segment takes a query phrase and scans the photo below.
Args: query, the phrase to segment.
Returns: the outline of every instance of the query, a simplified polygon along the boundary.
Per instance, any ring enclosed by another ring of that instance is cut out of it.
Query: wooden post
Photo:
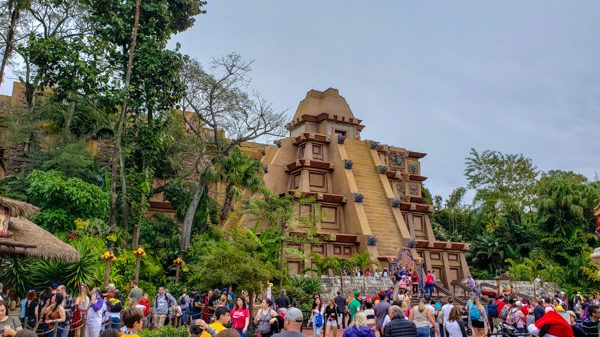
[[[136,263],[134,276],[134,280],[137,284],[139,281],[139,277],[141,261],[141,257],[140,255],[136,255]]]
[[[106,260],[105,263],[104,277],[103,284],[103,288],[106,289],[107,285],[108,287],[109,282],[111,267],[111,262],[110,260]]]

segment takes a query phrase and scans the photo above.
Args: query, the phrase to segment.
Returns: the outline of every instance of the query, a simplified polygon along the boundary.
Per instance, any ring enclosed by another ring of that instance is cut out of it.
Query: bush
[[[176,328],[167,324],[159,329],[153,330],[143,329],[138,332],[138,336],[143,337],[187,337],[188,335],[187,329],[184,327],[180,328]]]
[[[312,310],[313,298],[313,294],[321,294],[322,290],[322,285],[320,277],[302,276],[298,276],[290,278],[285,288],[292,301],[292,305],[296,306],[304,312]]]

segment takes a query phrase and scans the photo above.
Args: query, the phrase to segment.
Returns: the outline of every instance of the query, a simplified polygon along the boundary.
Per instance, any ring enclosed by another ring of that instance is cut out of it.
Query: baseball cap
[[[285,319],[294,322],[302,322],[303,318],[303,315],[301,310],[295,307],[292,307],[287,310],[285,315]]]
[[[522,306],[523,305],[521,301],[516,301],[515,304],[517,306]]]

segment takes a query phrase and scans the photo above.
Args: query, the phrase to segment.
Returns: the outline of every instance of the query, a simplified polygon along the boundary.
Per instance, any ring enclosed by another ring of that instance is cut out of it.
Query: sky
[[[471,148],[523,154],[532,159],[540,170],[559,169],[576,171],[594,180],[600,169],[600,1],[553,0],[441,1],[269,0],[252,1],[230,0],[208,0],[207,14],[200,16],[193,28],[174,37],[171,46],[181,43],[181,51],[207,64],[212,57],[234,52],[254,61],[251,86],[291,116],[308,90],[335,87],[346,99],[354,113],[366,125],[361,137],[429,154],[422,161],[422,174],[430,178],[424,184],[435,194],[446,196],[456,187],[465,185],[464,162]]]
[[[252,87],[272,101],[275,107],[286,110],[291,117],[308,90],[336,87],[346,99],[354,113],[366,125],[361,137],[429,154],[422,161],[422,173],[430,178],[424,184],[435,194],[446,196],[456,187],[465,186],[464,161],[471,148],[523,154],[532,159],[539,170],[561,169],[576,171],[594,180],[600,172],[600,1],[507,0],[499,1],[356,1],[352,0],[304,1],[281,0],[259,1],[209,0],[206,15],[200,16],[193,28],[175,37],[183,52],[206,64],[213,57],[236,51],[254,62]]]

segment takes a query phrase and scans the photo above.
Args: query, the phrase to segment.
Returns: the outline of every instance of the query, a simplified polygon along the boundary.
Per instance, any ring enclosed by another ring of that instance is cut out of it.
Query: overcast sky
[[[593,179],[600,170],[600,1],[521,1],[348,1],[294,1],[288,0],[256,1],[211,0],[206,7],[208,13],[198,19],[193,28],[174,39],[182,44],[182,51],[206,63],[211,57],[235,51],[254,61],[253,86],[291,116],[309,89],[338,88],[355,114],[366,125],[362,139],[371,139],[428,153],[422,164],[422,173],[430,178],[425,183],[434,194],[446,195],[455,187],[464,185],[464,160],[471,147],[527,155],[542,170],[554,169],[573,170]]]
[[[358,118],[365,124],[363,138],[428,153],[422,164],[422,173],[430,178],[425,183],[434,194],[446,195],[455,187],[464,185],[464,160],[471,147],[527,155],[542,170],[554,169],[573,170],[593,179],[600,170],[600,1],[547,0],[483,1],[425,1],[283,0],[259,1],[209,0],[206,15],[199,17],[194,27],[173,39],[182,45],[181,51],[205,63],[212,57],[235,51],[254,61],[252,86],[291,116],[309,89],[338,88]]]

